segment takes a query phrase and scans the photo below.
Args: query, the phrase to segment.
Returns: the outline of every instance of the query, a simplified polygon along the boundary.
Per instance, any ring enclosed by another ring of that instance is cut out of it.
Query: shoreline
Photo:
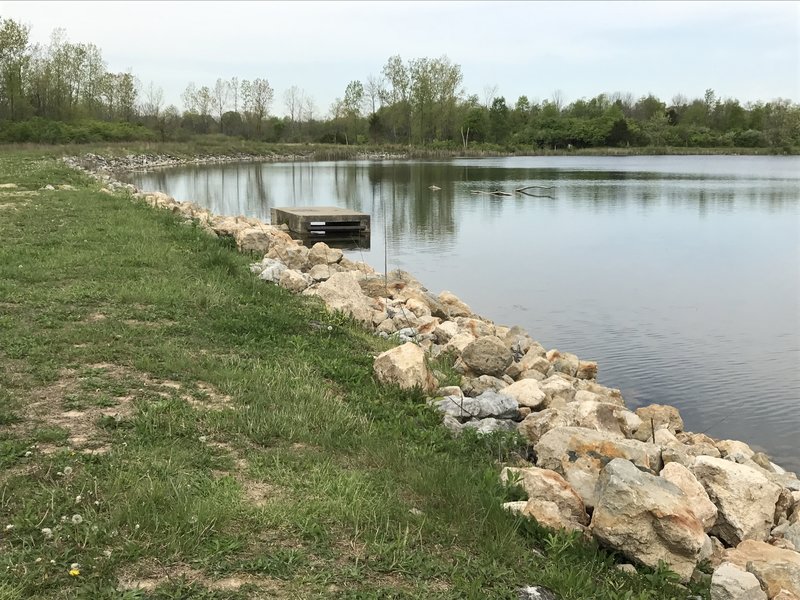
[[[745,493],[746,489],[733,489],[742,481],[769,490],[753,509],[769,515],[769,526],[761,524],[754,539],[749,530],[731,534],[729,528],[736,519],[730,515],[704,523],[687,548],[666,550],[657,555],[686,581],[700,561],[711,559],[718,566],[748,538],[795,552],[783,543],[783,531],[800,505],[800,480],[739,440],[720,440],[686,431],[676,408],[654,404],[630,412],[619,391],[596,383],[597,364],[557,350],[547,350],[518,327],[505,327],[477,315],[462,300],[446,291],[435,296],[409,273],[396,270],[383,276],[364,263],[350,261],[321,242],[309,249],[290,238],[285,231],[252,218],[215,215],[191,202],[179,202],[161,192],[141,192],[132,185],[118,182],[104,164],[92,172],[73,158],[65,160],[69,166],[82,168],[108,186],[105,193],[123,190],[153,207],[170,210],[215,236],[232,238],[240,251],[260,254],[264,259],[251,265],[253,274],[296,293],[318,296],[330,310],[343,312],[379,336],[395,339],[402,344],[376,358],[375,371],[379,380],[408,388],[424,388],[431,396],[429,403],[442,413],[444,425],[457,436],[471,429],[479,433],[520,432],[536,457],[535,466],[503,470],[505,479],[540,477],[540,471],[554,472],[581,502],[581,514],[572,520],[560,510],[544,510],[534,500],[505,507],[535,518],[542,523],[591,535],[637,562],[655,567],[650,557],[636,556],[624,542],[615,542],[613,528],[600,522],[606,490],[612,484],[602,478],[612,464],[622,478],[659,475],[670,464],[705,490],[705,498],[721,516],[729,508],[719,498],[715,478],[726,477],[725,491],[735,494]],[[429,358],[457,357],[452,368],[462,376],[459,385],[437,389],[427,364]],[[626,473],[624,463],[633,463],[639,470]],[[656,485],[647,479],[635,485]],[[747,479],[758,476],[757,485]]]

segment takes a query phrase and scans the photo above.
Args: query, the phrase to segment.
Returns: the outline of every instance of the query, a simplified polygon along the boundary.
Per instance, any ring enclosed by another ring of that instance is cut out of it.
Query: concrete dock
[[[328,234],[335,235],[368,235],[370,231],[370,215],[368,214],[337,207],[323,206],[312,206],[308,207],[277,207],[271,209],[271,223],[275,226],[286,224],[292,233],[305,236],[310,234],[323,235]]]

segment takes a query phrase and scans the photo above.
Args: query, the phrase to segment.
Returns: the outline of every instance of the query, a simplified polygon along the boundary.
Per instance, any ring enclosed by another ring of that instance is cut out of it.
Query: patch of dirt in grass
[[[213,386],[207,383],[201,382],[197,382],[196,386],[199,392],[197,395],[187,394],[183,394],[183,399],[187,401],[191,406],[208,410],[221,410],[232,407],[232,398],[228,395],[223,394]]]
[[[117,590],[122,591],[152,591],[171,581],[182,580],[200,585],[212,591],[236,591],[245,586],[254,586],[259,592],[269,594],[269,597],[284,597],[285,583],[277,579],[247,574],[235,574],[216,580],[210,578],[200,571],[181,563],[170,565],[163,565],[154,560],[150,559],[136,562],[123,569],[118,575],[118,581]]]
[[[29,395],[29,401],[24,410],[22,423],[14,426],[22,434],[31,435],[40,427],[63,429],[68,434],[66,444],[72,450],[95,454],[109,452],[108,435],[103,425],[113,425],[132,418],[135,412],[135,401],[148,393],[155,393],[166,398],[180,398],[196,408],[208,410],[219,410],[232,405],[232,399],[207,383],[199,382],[188,388],[179,382],[158,379],[126,367],[109,363],[99,363],[88,366],[88,370],[63,369],[57,381],[45,387],[33,390]],[[110,395],[101,389],[87,390],[84,381],[90,378],[99,379],[101,383],[106,383],[117,393]],[[58,446],[52,448],[41,446],[39,452],[56,451]],[[119,393],[120,386],[126,388],[125,392]],[[74,405],[75,398],[79,399],[78,406]]]
[[[83,323],[95,323],[105,321],[108,317],[104,314],[99,312],[95,312],[87,316]]]

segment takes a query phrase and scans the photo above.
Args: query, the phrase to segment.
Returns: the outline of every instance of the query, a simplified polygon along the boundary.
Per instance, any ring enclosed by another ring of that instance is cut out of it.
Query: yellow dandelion
[[[80,570],[76,568],[74,568],[69,570],[69,575],[75,577],[80,575]]]

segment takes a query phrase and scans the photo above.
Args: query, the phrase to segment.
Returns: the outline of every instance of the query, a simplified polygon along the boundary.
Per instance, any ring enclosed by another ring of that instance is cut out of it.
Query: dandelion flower
[[[69,570],[69,575],[75,577],[80,575],[80,570],[76,568],[74,568]]]
[[[68,476],[72,474],[73,470],[70,466],[64,468],[63,473],[66,476]]]
[[[82,498],[82,496],[81,495],[77,495],[75,498],[75,503],[78,504],[81,502]]]
[[[42,527],[41,532],[46,539],[52,538],[53,532],[52,534],[52,529],[48,528],[43,528]]]
[[[74,514],[71,519],[72,523],[76,525],[78,525],[82,523],[83,519],[81,515],[79,514]]]

